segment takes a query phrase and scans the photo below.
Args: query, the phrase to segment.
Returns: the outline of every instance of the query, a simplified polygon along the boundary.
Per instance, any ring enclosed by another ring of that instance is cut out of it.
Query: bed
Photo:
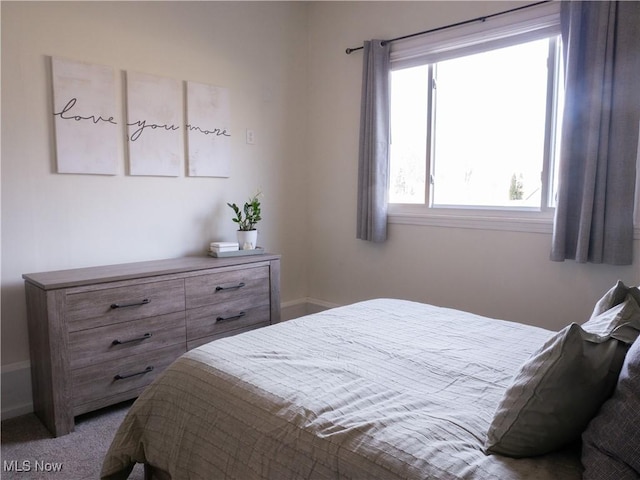
[[[147,478],[197,479],[295,479],[299,478],[390,479],[580,479],[583,472],[578,441],[541,455],[519,458],[486,452],[487,433],[510,385],[529,357],[553,339],[557,332],[441,307],[395,299],[375,299],[321,312],[206,344],[181,356],[135,401],[119,429],[103,462],[102,479],[125,479],[136,463],[144,463]]]

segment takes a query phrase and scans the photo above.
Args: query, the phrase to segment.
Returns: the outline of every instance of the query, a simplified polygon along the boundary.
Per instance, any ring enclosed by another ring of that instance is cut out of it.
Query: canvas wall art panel
[[[114,69],[110,67],[52,57],[53,114],[55,135],[57,172],[61,173],[117,175],[119,159],[119,138],[121,126],[117,119]]]
[[[194,82],[187,82],[187,124],[188,175],[193,176],[230,177],[231,155],[230,108],[230,94],[227,88],[220,87]]]
[[[178,176],[183,172],[184,158],[184,138],[183,93],[182,82],[174,79],[136,72],[127,72],[127,141],[129,156],[129,174],[134,175],[167,176]]]

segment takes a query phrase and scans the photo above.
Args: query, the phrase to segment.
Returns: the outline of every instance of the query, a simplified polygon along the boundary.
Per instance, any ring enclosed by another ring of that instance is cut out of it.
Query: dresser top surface
[[[280,255],[265,253],[264,254],[223,258],[216,258],[209,256],[186,257],[92,267],[24,274],[22,276],[25,281],[33,284],[45,290],[59,289],[85,285],[162,275],[175,274],[239,265],[243,265],[280,259]]]

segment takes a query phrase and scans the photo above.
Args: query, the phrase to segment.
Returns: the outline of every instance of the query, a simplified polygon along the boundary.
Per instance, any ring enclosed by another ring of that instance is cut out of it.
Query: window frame
[[[433,64],[443,60],[560,35],[560,11],[559,2],[550,2],[477,23],[456,27],[391,45],[391,71],[422,65],[429,65],[430,75]],[[501,207],[432,205],[432,190],[429,176],[425,180],[425,202],[420,204],[388,203],[389,223],[419,225],[488,229],[544,233],[551,233],[554,209],[550,202],[550,188],[554,182],[550,158],[557,141],[551,128],[546,128],[543,167],[542,198],[540,207]],[[547,124],[556,120],[558,112],[553,109],[558,83],[553,83],[553,90],[547,93]],[[426,175],[430,176],[433,172],[432,147],[427,144]],[[556,70],[560,63],[559,46],[552,40],[553,58]],[[433,130],[433,118],[427,118],[428,130]],[[555,69],[549,69],[549,75],[553,77]],[[431,87],[428,94],[431,102],[432,91]],[[430,108],[429,117],[434,113]]]

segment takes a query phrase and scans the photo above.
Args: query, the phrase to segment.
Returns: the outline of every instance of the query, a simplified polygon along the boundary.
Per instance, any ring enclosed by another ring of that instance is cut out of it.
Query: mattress
[[[485,454],[483,444],[497,404],[522,363],[554,333],[544,329],[440,307],[395,299],[375,299],[329,310],[209,343],[182,355],[136,400],[115,436],[103,464],[102,479],[126,478],[135,463],[147,463],[177,479],[427,479],[581,479],[579,450],[572,449],[534,458],[517,459]]]

